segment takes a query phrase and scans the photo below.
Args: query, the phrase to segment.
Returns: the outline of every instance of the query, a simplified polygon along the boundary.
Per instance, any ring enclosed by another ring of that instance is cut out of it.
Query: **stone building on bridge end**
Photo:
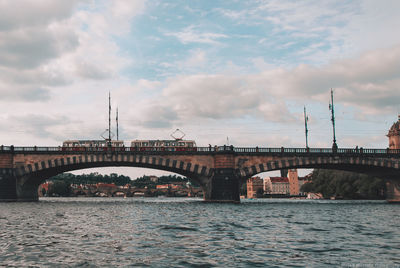
[[[389,149],[400,149],[400,114],[398,117],[398,121],[393,124],[389,130],[387,136],[389,139]]]
[[[400,113],[398,116],[398,121],[393,124],[389,130],[387,136],[389,139],[389,149],[400,149]],[[392,200],[388,200],[389,202],[393,202],[400,203],[400,187],[400,183],[397,179],[397,181],[389,180],[387,183],[387,192],[389,196],[394,196],[399,197],[399,198],[397,198]]]

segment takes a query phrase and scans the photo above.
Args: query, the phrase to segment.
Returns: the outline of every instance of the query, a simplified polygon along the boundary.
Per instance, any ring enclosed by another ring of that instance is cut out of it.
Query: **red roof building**
[[[264,192],[268,193],[269,194],[282,194],[289,195],[290,193],[290,188],[289,179],[286,177],[267,177],[265,178],[264,179]]]

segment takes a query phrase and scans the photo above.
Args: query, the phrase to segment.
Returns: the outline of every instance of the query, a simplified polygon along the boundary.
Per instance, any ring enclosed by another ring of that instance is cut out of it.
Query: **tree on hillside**
[[[60,180],[54,180],[49,186],[47,194],[49,196],[59,196],[66,197],[70,196],[71,191],[71,187],[69,182]]]
[[[326,198],[335,197],[339,197],[347,199],[384,199],[385,185],[384,180],[363,174],[344,171],[333,170],[315,169],[312,174],[312,182],[304,184],[301,188],[301,191],[308,192],[321,193]]]
[[[96,172],[88,174],[75,175],[70,173],[63,173],[53,177],[48,180],[52,181],[56,180],[69,182],[71,184],[95,184],[100,182],[105,183],[113,183],[119,186],[122,186],[131,183],[131,181],[130,177],[122,175],[119,175],[115,173],[111,173],[110,175],[102,175]]]

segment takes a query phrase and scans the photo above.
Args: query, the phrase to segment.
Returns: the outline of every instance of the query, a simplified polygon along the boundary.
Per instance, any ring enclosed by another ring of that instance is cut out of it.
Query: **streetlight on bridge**
[[[333,127],[333,143],[332,148],[333,152],[337,152],[338,147],[336,142],[335,127],[335,121],[334,108],[333,95],[333,91],[331,88],[331,100],[329,106],[330,112],[331,110],[331,119]]]
[[[306,149],[308,149],[309,148],[308,143],[308,126],[307,124],[309,119],[306,113],[306,108],[304,105],[304,115],[305,127],[305,131],[306,145]]]

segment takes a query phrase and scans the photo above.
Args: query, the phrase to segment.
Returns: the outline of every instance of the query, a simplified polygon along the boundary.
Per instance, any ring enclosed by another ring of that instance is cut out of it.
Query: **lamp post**
[[[118,116],[118,108],[117,106],[116,113],[116,139],[118,142],[119,138],[119,131]]]
[[[306,113],[306,108],[304,105],[304,115],[305,127],[305,131],[306,145],[306,149],[308,149],[309,148],[308,143],[308,127],[307,123],[308,121],[308,117]]]
[[[331,119],[333,127],[333,143],[332,148],[333,152],[337,152],[338,147],[336,142],[335,127],[335,121],[334,108],[333,95],[333,91],[331,88],[331,100],[329,106],[330,112],[331,110]]]
[[[111,102],[110,91],[109,94],[109,119],[108,117],[109,121],[108,134],[108,147],[111,147]]]

